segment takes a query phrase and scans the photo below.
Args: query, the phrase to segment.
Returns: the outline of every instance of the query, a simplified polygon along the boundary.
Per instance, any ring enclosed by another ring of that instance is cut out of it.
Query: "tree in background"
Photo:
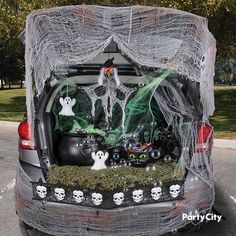
[[[34,0],[0,0],[0,41],[5,49],[4,53],[5,57],[1,57],[1,79],[4,78],[4,81],[10,85],[14,81],[21,81],[24,77],[24,46],[19,41],[18,36],[23,31],[27,14],[34,10],[51,7],[75,4],[93,4],[112,5],[116,4],[123,5],[133,5],[137,4],[142,5],[149,5],[174,8],[190,12],[207,18],[209,22],[209,28],[217,40],[217,48],[216,79],[218,80],[235,81],[235,75],[236,45],[236,5],[235,0],[182,0],[109,0],[46,0],[42,1]]]

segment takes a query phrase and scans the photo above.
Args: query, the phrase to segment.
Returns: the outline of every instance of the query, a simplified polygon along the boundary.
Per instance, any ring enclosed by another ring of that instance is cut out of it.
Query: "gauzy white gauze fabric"
[[[166,68],[174,70],[178,73],[186,76],[190,79],[200,83],[200,91],[204,112],[204,117],[208,117],[213,114],[214,110],[213,78],[214,74],[215,46],[215,39],[209,31],[207,25],[207,21],[205,18],[185,12],[173,9],[143,6],[117,7],[108,7],[85,5],[69,6],[42,10],[34,12],[28,15],[26,23],[26,86],[28,121],[33,128],[34,115],[33,92],[32,85],[35,84],[36,91],[36,95],[40,95],[44,87],[45,82],[49,77],[51,71],[57,67],[83,63],[90,60],[103,51],[113,39],[123,53],[138,64],[149,67]]]
[[[213,81],[215,56],[216,51],[214,38],[208,30],[206,19],[189,13],[173,9],[140,6],[120,7],[108,7],[79,5],[55,8],[33,12],[27,17],[26,28],[26,89],[28,120],[30,124],[33,139],[35,112],[33,100],[33,87],[35,86],[37,97],[42,93],[45,83],[53,69],[87,62],[104,51],[112,40],[116,42],[121,52],[140,66],[168,69],[182,75],[179,79],[188,79],[195,82],[191,89],[200,89],[200,94],[203,110],[202,122],[208,123],[208,118],[214,111]],[[105,211],[101,210],[98,217],[98,209],[79,206],[75,207],[68,204],[56,204],[47,208],[32,199],[31,180],[19,166],[16,188],[16,199],[21,199],[30,204],[17,204],[17,212],[23,221],[37,229],[56,235],[78,235],[79,230],[84,235],[158,235],[180,228],[190,222],[182,219],[182,213],[191,213],[197,209],[199,214],[204,214],[210,211],[214,201],[214,178],[212,170],[212,162],[210,158],[210,149],[205,151],[193,151],[199,136],[198,131],[199,119],[195,117],[197,113],[184,94],[180,86],[171,78],[166,78],[158,87],[153,95],[168,125],[173,125],[173,130],[181,142],[182,152],[175,171],[179,172],[183,168],[188,170],[184,189],[186,199],[172,203],[168,206],[156,204],[127,207],[117,210]],[[211,132],[208,137],[208,143],[212,142]],[[131,92],[126,86],[126,96]],[[121,103],[123,111],[126,99]],[[48,214],[53,221],[48,223]],[[93,95],[92,105],[97,97]],[[90,89],[88,95],[95,93]],[[112,114],[106,113],[107,119]],[[35,212],[37,212],[37,222],[35,218]],[[145,81],[146,76],[140,78]],[[104,104],[107,98],[105,93]],[[95,109],[91,108],[92,115]]]

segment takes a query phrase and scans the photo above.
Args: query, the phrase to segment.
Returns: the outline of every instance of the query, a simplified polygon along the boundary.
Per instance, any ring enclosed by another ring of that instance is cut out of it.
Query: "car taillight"
[[[29,126],[27,120],[25,120],[21,122],[18,128],[18,133],[20,138],[19,140],[19,144],[20,148],[25,149],[27,149],[34,150],[35,148],[34,142],[30,139]]]
[[[211,149],[211,145],[213,130],[211,126],[207,124],[200,124],[198,127],[198,134],[197,143],[194,151],[197,152],[202,152],[209,151]]]

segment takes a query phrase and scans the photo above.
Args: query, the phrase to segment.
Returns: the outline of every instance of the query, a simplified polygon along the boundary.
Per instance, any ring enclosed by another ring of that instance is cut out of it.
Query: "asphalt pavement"
[[[218,223],[214,221],[204,224],[199,231],[186,234],[178,232],[165,235],[174,235],[178,236],[180,235],[201,236],[199,235],[208,236],[236,236],[236,190],[235,179],[236,175],[235,171],[236,163],[236,149],[232,149],[214,148],[212,157],[213,159],[216,182],[216,199],[214,208],[223,215],[226,219]],[[0,236],[27,236],[25,235],[34,236],[45,236],[47,235],[33,230],[24,231],[19,225],[18,217],[15,213],[14,198],[15,172],[17,163],[17,145],[18,139],[16,127],[7,128],[9,127],[0,127],[0,207],[1,211],[0,218]]]

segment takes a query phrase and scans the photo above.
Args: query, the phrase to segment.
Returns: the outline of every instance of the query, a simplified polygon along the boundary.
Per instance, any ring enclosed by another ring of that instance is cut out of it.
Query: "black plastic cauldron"
[[[103,148],[100,141],[100,136],[94,134],[78,133],[74,134],[68,133],[64,133],[61,138],[59,142],[59,146],[58,148],[60,161],[64,164],[70,165],[87,166],[91,166],[94,162],[91,156],[92,151],[93,152],[97,152],[99,150],[103,150]]]

